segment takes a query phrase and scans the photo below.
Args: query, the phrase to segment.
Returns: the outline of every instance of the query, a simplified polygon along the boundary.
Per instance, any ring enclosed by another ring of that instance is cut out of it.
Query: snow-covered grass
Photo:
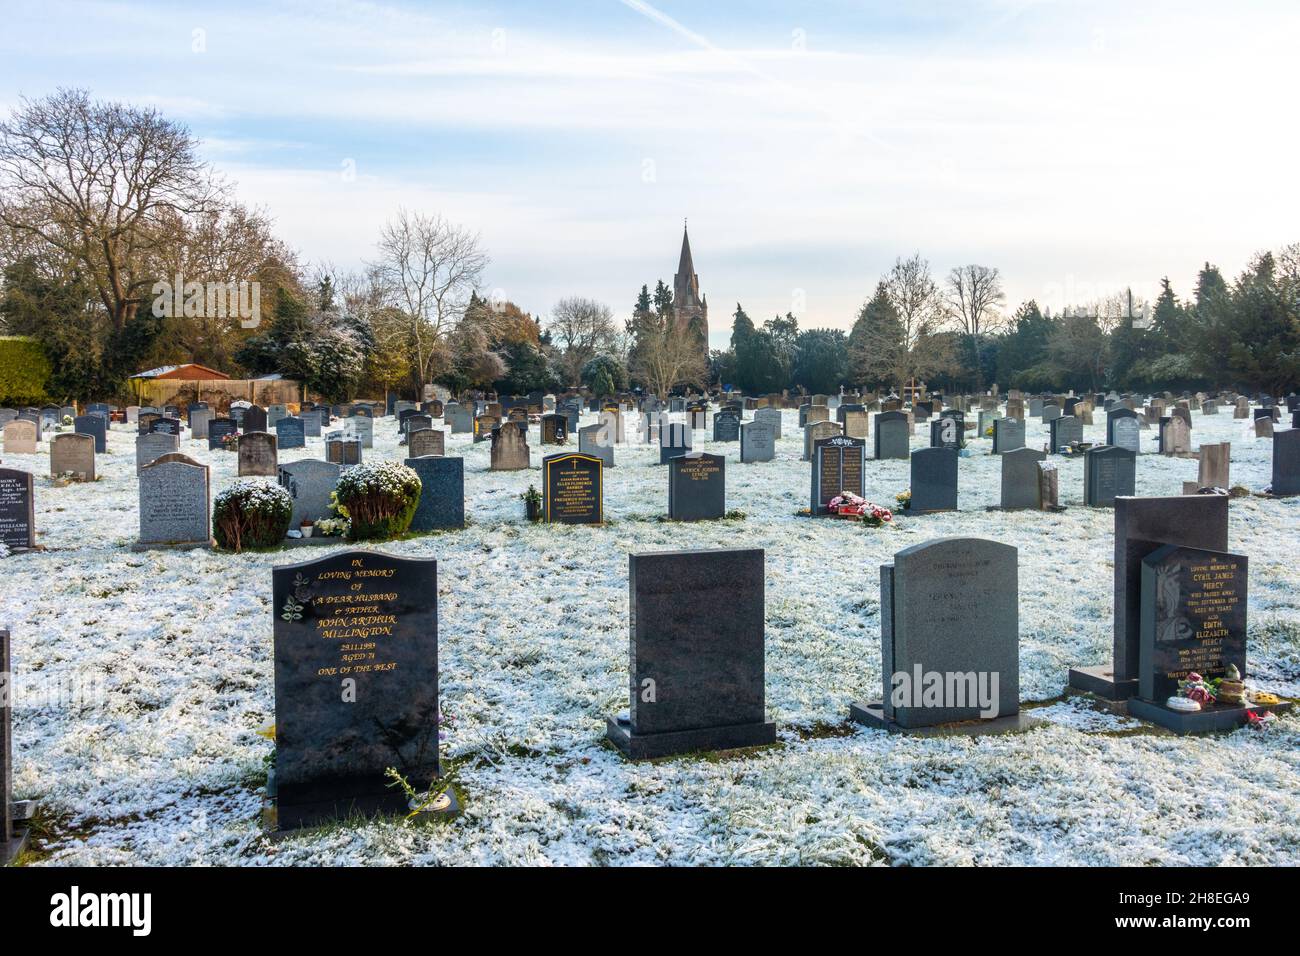
[[[741,465],[736,444],[695,443],[727,458],[727,503],[747,518],[695,524],[666,523],[667,475],[653,447],[620,447],[605,483],[605,527],[550,527],[526,523],[519,494],[541,480],[538,429],[532,428],[533,468],[526,472],[490,473],[487,444],[448,435],[448,454],[464,456],[469,528],[376,546],[387,552],[439,559],[441,690],[450,725],[444,751],[467,809],[455,822],[425,828],[390,820],[335,827],[270,844],[258,831],[259,792],[272,743],[256,732],[273,722],[271,566],[328,555],[344,545],[251,554],[130,550],[138,529],[133,427],[113,426],[93,484],[50,485],[47,453],[2,456],[5,465],[35,472],[40,553],[3,558],[3,622],[12,628],[16,663],[15,782],[21,796],[38,796],[52,816],[45,862],[105,864],[622,863],[1300,863],[1300,718],[1209,739],[1176,738],[1060,697],[1068,666],[1110,660],[1113,512],[1082,507],[1082,460],[1060,460],[1063,514],[997,512],[1001,463],[978,438],[960,465],[960,513],[899,519],[884,530],[796,516],[810,496],[796,413],[787,411],[775,462]],[[767,703],[781,743],[765,751],[629,764],[602,742],[605,716],[627,708],[628,552],[744,546],[767,550]],[[975,740],[893,737],[845,723],[847,706],[881,687],[878,567],[904,547],[946,534],[1005,540],[1020,549],[1021,696],[1048,725],[1023,735]],[[1231,501],[1230,547],[1250,556],[1250,677],[1288,696],[1300,696],[1300,501],[1249,497]],[[1259,491],[1270,481],[1270,442],[1255,442],[1229,412],[1195,417],[1194,442],[1233,441],[1232,481]],[[1138,461],[1138,494],[1178,494],[1197,462],[1144,454]],[[867,466],[867,498],[890,505],[909,482],[906,461],[871,462]],[[212,465],[213,493],[235,482],[236,457],[184,437],[181,451]],[[366,459],[403,459],[393,419],[383,418]],[[320,438],[281,458],[324,457]],[[1027,442],[1041,447],[1047,429],[1031,420]],[[1101,412],[1085,438],[1105,438]]]

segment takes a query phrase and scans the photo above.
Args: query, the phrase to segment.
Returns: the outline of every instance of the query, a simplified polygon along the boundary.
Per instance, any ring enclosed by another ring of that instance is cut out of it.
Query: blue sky
[[[264,207],[304,260],[354,267],[372,256],[380,225],[401,206],[442,213],[480,232],[491,257],[486,287],[543,316],[562,295],[594,295],[625,315],[641,283],[672,279],[684,217],[689,217],[696,267],[710,303],[713,345],[724,345],[737,300],[757,320],[794,309],[804,326],[845,326],[895,257],[920,250],[938,274],[972,260],[1002,268],[1011,308],[1029,296],[1058,308],[1132,287],[1148,295],[1166,273],[1185,292],[1204,259],[1236,273],[1256,250],[1300,239],[1300,192],[1290,186],[1300,138],[1292,116],[1300,6],[1293,3],[944,2],[934,3],[647,3],[637,0],[559,4],[313,3],[6,3],[0,47],[0,110],[61,85],[86,87],[98,96],[153,104],[190,125],[244,202]]]

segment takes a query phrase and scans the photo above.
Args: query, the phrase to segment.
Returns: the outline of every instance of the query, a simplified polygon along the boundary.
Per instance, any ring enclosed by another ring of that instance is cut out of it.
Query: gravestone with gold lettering
[[[1233,688],[1239,692],[1229,696],[1230,681],[1243,681],[1247,674],[1247,595],[1248,559],[1242,554],[1165,544],[1142,558],[1138,697],[1129,701],[1129,714],[1181,733],[1220,731],[1246,724],[1248,711],[1284,710],[1284,704],[1254,705],[1244,687]],[[1216,691],[1213,700],[1202,694],[1193,702],[1187,691],[1198,678]]]
[[[280,832],[354,817],[424,810],[441,814],[456,811],[455,795],[449,791],[414,804],[389,775],[390,767],[417,793],[437,793],[439,776],[438,601],[436,560],[396,557],[372,550],[354,550],[313,561],[273,568],[273,586],[276,749],[268,786],[267,828]]]
[[[840,435],[815,440],[812,451],[810,512],[814,515],[825,515],[829,513],[828,505],[831,500],[845,491],[862,497],[864,492],[865,440]]]
[[[600,458],[579,453],[566,453],[549,456],[543,459],[544,519],[547,523],[579,524],[586,523],[601,523],[603,519],[603,466]]]

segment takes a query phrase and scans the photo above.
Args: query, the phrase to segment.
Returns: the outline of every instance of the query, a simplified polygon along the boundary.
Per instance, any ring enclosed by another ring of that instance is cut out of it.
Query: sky
[[[1292,188],[1300,131],[1293,114],[1300,4],[1168,2],[748,2],[399,3],[316,0],[304,4],[4,1],[0,53],[0,113],[61,86],[88,88],[96,97],[152,105],[192,128],[241,201],[264,209],[304,262],[355,268],[374,258],[379,229],[400,208],[439,213],[479,233],[491,259],[483,289],[544,318],[557,300],[574,294],[599,298],[626,317],[642,283],[672,282],[686,219],[701,288],[709,300],[711,345],[725,348],[736,302],[756,321],[793,311],[803,327],[847,327],[894,259],[920,251],[938,277],[970,261],[1000,268],[1010,310],[1029,297],[1058,311],[1124,290],[1152,299],[1164,275],[1184,294],[1207,259],[1235,276],[1255,252],[1300,240],[1300,191]]]

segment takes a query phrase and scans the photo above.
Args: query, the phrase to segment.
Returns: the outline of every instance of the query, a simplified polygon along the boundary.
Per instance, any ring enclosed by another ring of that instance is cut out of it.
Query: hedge
[[[52,370],[41,344],[31,337],[0,336],[0,405],[12,406],[35,405],[42,403],[47,397],[46,389]]]

